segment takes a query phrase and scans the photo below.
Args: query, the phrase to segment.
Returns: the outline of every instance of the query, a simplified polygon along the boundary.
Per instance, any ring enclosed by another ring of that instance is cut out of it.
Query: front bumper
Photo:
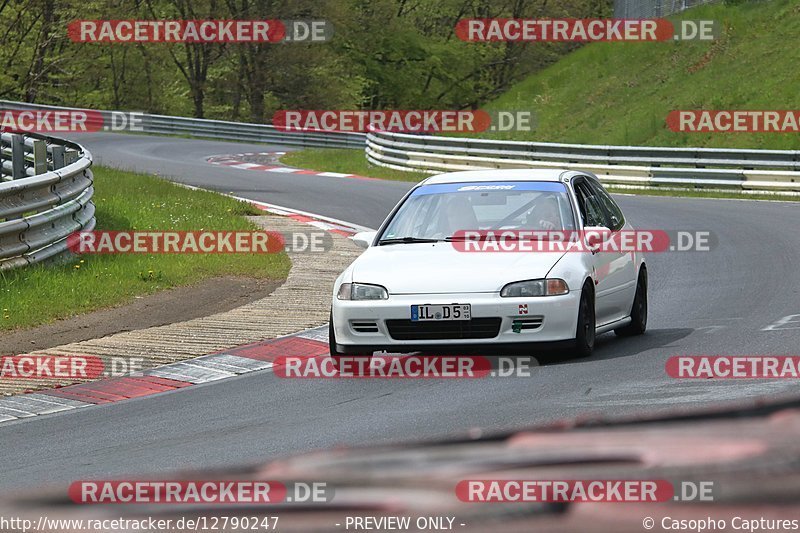
[[[534,298],[501,298],[498,293],[467,293],[407,295],[392,295],[386,300],[361,301],[333,300],[333,323],[339,352],[346,353],[384,350],[409,351],[423,351],[430,349],[462,350],[467,348],[482,351],[488,349],[502,349],[529,344],[560,345],[575,338],[581,291],[572,291],[566,295]],[[498,333],[490,338],[405,339],[392,338],[387,320],[410,320],[411,306],[423,304],[471,304],[472,318],[498,318],[500,323]],[[527,306],[526,314],[522,306]]]

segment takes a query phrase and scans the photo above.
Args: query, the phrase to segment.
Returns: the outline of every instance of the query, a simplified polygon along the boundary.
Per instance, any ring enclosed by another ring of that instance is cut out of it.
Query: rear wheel
[[[596,333],[596,327],[594,297],[592,288],[588,281],[584,286],[582,292],[578,312],[578,320],[575,341],[575,351],[576,357],[583,358],[591,355],[594,348]]]
[[[630,315],[631,319],[631,323],[621,328],[615,329],[615,334],[619,336],[633,336],[643,334],[646,330],[648,314],[647,289],[647,271],[643,266],[638,278],[636,291]]]

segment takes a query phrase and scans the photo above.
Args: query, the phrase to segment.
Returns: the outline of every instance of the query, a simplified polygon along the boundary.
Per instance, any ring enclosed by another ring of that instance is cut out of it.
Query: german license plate
[[[471,320],[471,304],[448,304],[446,305],[411,305],[411,321],[466,321]]]

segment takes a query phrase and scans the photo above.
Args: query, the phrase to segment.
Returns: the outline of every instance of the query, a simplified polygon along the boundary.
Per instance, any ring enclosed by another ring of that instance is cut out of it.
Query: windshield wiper
[[[484,234],[470,235],[468,239],[467,234],[449,236],[444,239],[447,242],[460,242],[468,240],[483,240],[488,239],[487,235],[493,234],[496,232],[503,232],[502,239],[515,241],[526,240],[549,240],[549,233],[564,233],[569,234],[569,230],[531,230],[527,229],[519,230],[508,230],[508,231],[496,229],[486,230]]]
[[[378,245],[404,244],[413,243],[433,243],[440,242],[442,241],[439,239],[421,238],[413,237],[404,237],[400,238],[394,238],[379,240]]]

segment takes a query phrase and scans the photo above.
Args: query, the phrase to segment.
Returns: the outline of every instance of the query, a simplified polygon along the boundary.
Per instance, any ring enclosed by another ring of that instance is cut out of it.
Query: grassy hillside
[[[757,1],[752,0],[733,5],[722,3],[689,10],[681,16],[688,19],[714,19],[722,22],[725,32],[716,42],[597,43],[581,48],[550,67],[528,78],[488,105],[486,109],[533,109],[538,118],[537,130],[532,132],[492,135],[499,138],[579,143],[796,149],[800,148],[800,135],[775,133],[745,134],[674,133],[666,128],[665,118],[672,109],[800,109],[800,1],[784,0]]]

